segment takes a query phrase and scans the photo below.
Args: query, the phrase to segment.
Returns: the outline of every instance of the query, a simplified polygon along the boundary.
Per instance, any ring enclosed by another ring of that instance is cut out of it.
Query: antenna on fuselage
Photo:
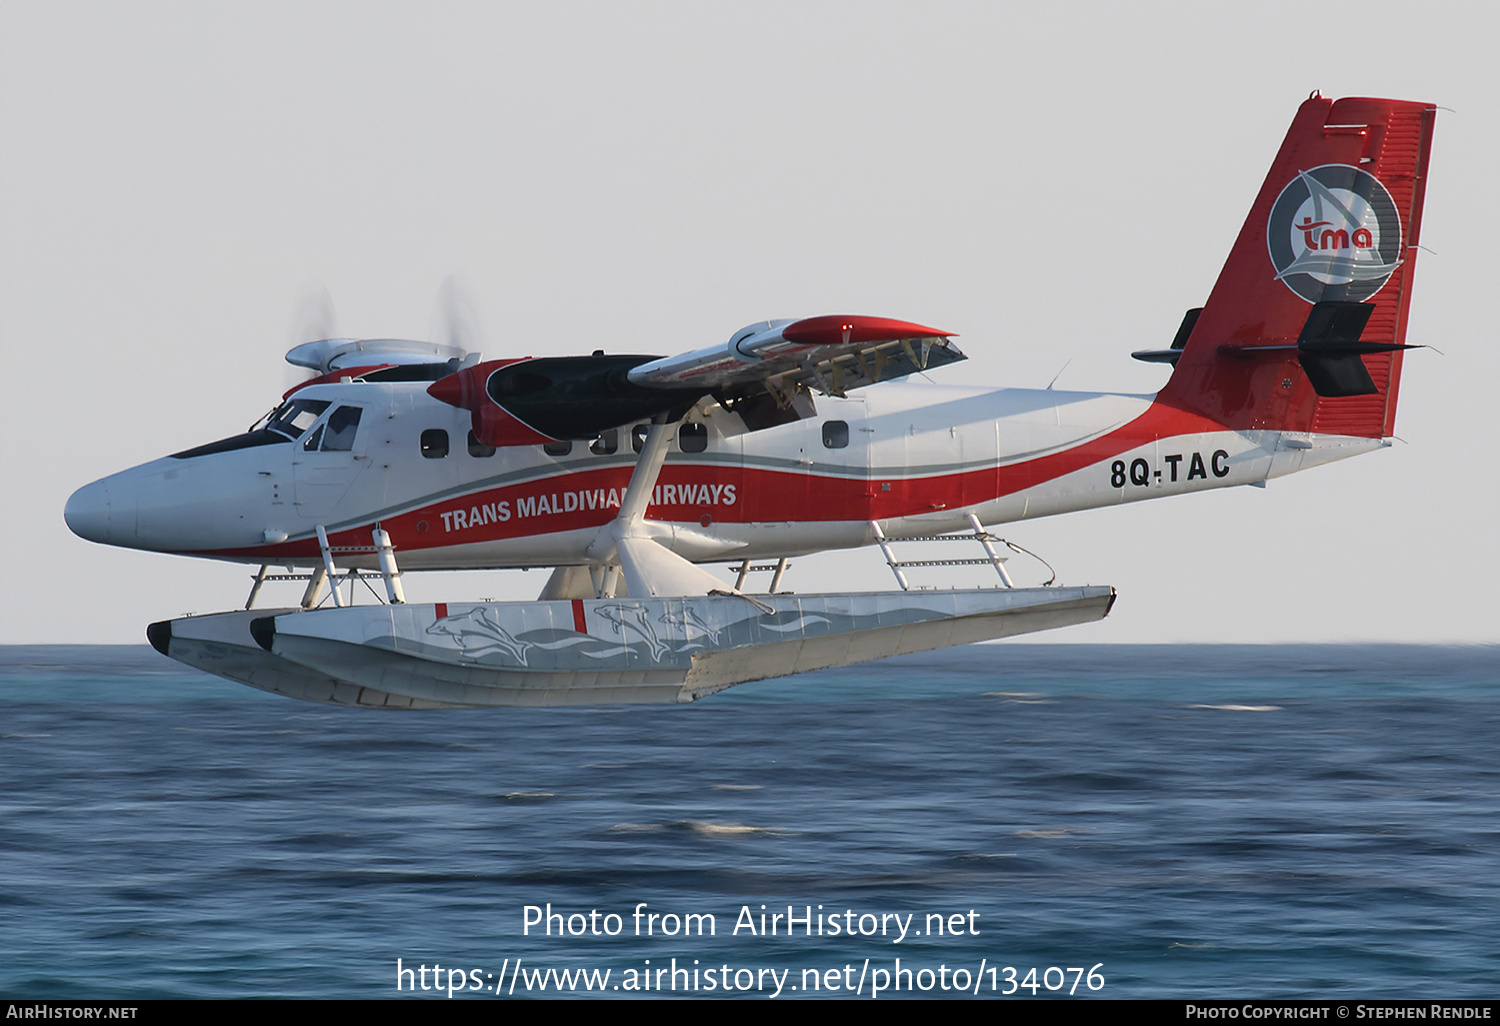
[[[1058,379],[1071,363],[1071,358],[1069,358],[1060,369],[1054,377],[1049,383],[1046,390],[1052,390]]]

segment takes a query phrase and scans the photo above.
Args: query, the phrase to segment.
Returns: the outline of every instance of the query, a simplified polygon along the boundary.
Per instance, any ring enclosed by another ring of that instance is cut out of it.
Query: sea
[[[0,996],[12,999],[324,998],[453,1001],[552,997],[802,999],[814,998],[1493,999],[1500,993],[1500,647],[1042,645],[1001,642],[750,684],[686,706],[379,712],[301,704],[202,674],[138,646],[0,647]]]

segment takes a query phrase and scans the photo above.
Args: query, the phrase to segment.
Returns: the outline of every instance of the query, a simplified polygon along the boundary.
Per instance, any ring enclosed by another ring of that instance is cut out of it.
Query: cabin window
[[[573,443],[571,440],[562,440],[544,444],[542,448],[545,453],[550,456],[557,457],[567,456],[572,453]]]
[[[427,429],[422,432],[420,438],[420,447],[422,456],[426,458],[443,458],[448,455],[449,447],[448,433],[442,429]]]
[[[469,454],[473,457],[486,458],[494,456],[497,451],[495,446],[485,445],[477,439],[474,432],[470,430],[467,436],[467,446]]]
[[[685,423],[679,428],[678,439],[680,450],[685,453],[700,453],[706,451],[708,444],[708,430],[706,424],[696,423]]]
[[[822,429],[822,438],[824,447],[831,449],[846,448],[849,443],[849,427],[846,421],[839,420],[832,420],[824,422]]]
[[[607,455],[614,454],[618,448],[618,429],[612,428],[600,433],[589,446],[591,452],[597,455]]]
[[[321,445],[322,451],[351,451],[363,408],[355,406],[340,406],[328,417],[323,433]]]
[[[319,443],[321,439],[324,427],[321,425],[309,434],[306,440],[303,444],[304,451],[312,452],[317,451]]]
[[[648,436],[650,425],[648,424],[635,425],[631,432],[632,447],[634,452],[639,453],[643,450]]]

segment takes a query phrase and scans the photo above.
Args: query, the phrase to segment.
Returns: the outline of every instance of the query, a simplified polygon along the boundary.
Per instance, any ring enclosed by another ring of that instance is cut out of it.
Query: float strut
[[[323,571],[332,582],[332,596],[336,607],[344,608],[345,604],[339,590],[335,568],[326,530],[323,525],[319,524],[315,528],[321,551],[323,562]]]
[[[258,594],[266,578],[268,571],[268,565],[262,564],[254,578],[255,579],[244,607],[247,610],[251,609]]]
[[[788,561],[786,557],[781,557],[778,562],[767,594],[775,594],[779,589],[783,576],[788,565]]]
[[[901,568],[900,562],[896,560],[895,556],[888,543],[878,522],[870,521],[870,526],[874,537],[882,551],[903,592],[909,590],[909,584]],[[903,340],[903,345],[909,348],[909,344]]]
[[[619,564],[609,564],[604,567],[601,576],[597,597],[601,599],[614,598],[616,596],[621,575]]]
[[[301,600],[300,604],[303,609],[314,609],[321,600],[323,589],[328,579],[327,571],[321,566],[315,569],[311,576],[307,587]]]
[[[400,578],[401,575],[397,565],[394,551],[389,534],[378,524],[373,528],[372,535],[377,552],[381,573],[385,583],[388,599],[391,604],[403,604],[405,600]]]

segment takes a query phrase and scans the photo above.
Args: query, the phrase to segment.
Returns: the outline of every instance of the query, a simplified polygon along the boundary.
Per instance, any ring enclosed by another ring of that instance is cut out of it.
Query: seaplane
[[[692,701],[739,683],[1103,619],[1116,596],[1111,587],[1014,586],[992,527],[1026,519],[1265,481],[1387,446],[1393,430],[1435,107],[1378,98],[1327,99],[1313,93],[1298,111],[1205,305],[1188,311],[1168,346],[1131,354],[1170,369],[1154,396],[911,383],[965,359],[951,331],[884,317],[836,314],[756,322],[718,344],[671,356],[617,353],[488,359],[457,344],[321,337],[292,348],[287,361],[313,373],[245,433],[178,452],[79,488],[63,512],[71,531],[91,542],[258,566],[245,608],[151,623],[146,636],[162,654],[238,682],[299,699],[376,709]],[[401,576],[416,570],[551,568],[537,600],[516,602],[407,602]],[[796,594],[782,589],[787,560],[807,553],[877,546],[897,579],[892,591]],[[993,585],[966,589],[912,588],[894,545],[927,538],[965,540],[972,558],[922,562],[990,564]],[[307,581],[298,606],[256,608],[262,583]],[[748,573],[771,572],[769,589],[752,594]],[[361,580],[375,601],[352,602]]]

